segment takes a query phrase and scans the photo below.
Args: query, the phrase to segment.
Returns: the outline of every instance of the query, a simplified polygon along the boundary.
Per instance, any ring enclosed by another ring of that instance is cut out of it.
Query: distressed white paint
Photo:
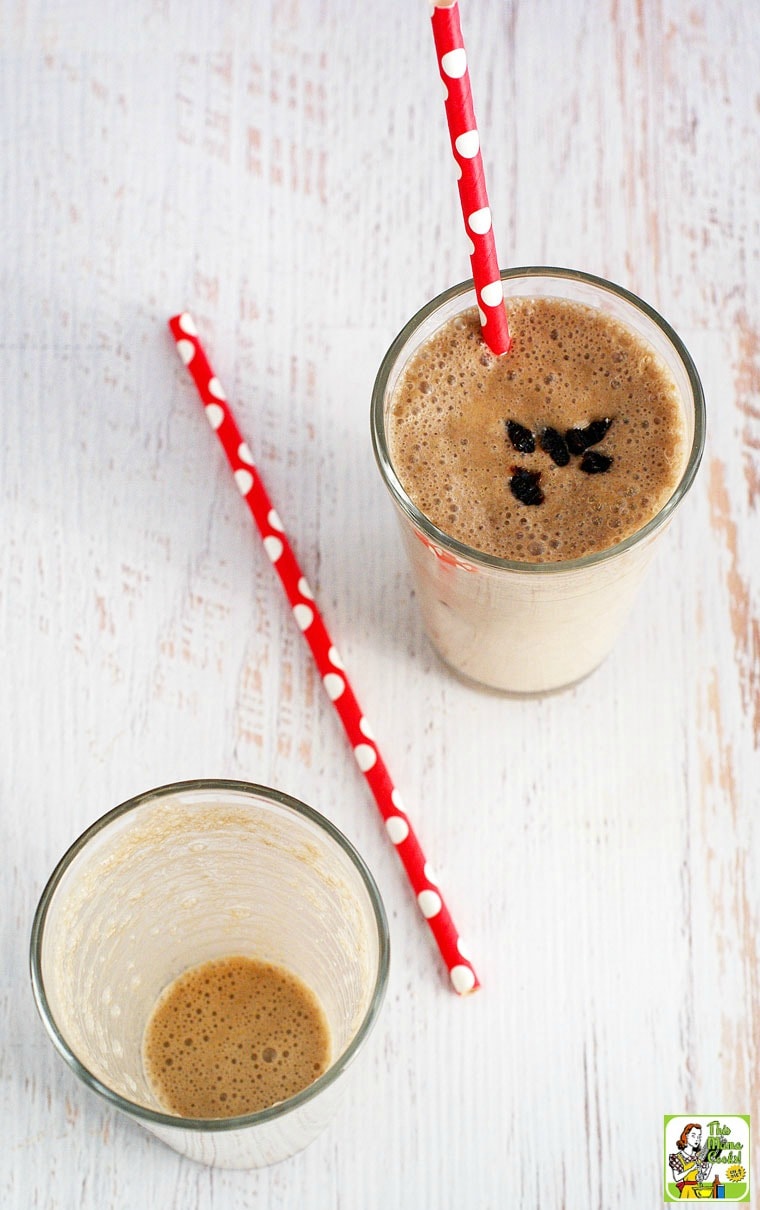
[[[576,691],[536,703],[506,701],[459,685],[434,661],[421,632],[389,507],[373,465],[366,417],[373,374],[392,335],[425,298],[469,272],[425,5],[200,0],[122,5],[5,0],[0,31],[3,268],[0,592],[0,797],[3,837],[0,1110],[4,1142],[0,1202],[8,1210],[162,1206],[223,1208],[602,1207],[607,1210],[660,1205],[661,1114],[692,1109],[752,1112],[760,1122],[758,933],[760,329],[757,135],[760,69],[754,0],[595,0],[588,6],[518,0],[467,3],[463,20],[501,261],[574,265],[625,282],[672,319],[703,373],[712,422],[704,469],[612,659]],[[217,774],[272,782],[322,808],[355,840],[376,873],[390,913],[394,971],[371,1071],[328,1133],[300,1157],[260,1174],[214,1173],[184,1161],[86,1094],[52,1051],[35,1016],[25,970],[28,929],[41,884],[66,845],[98,814],[137,791],[175,778]],[[182,306],[192,309],[388,760],[478,965],[484,991],[464,1002],[452,995],[289,610],[163,325]]]

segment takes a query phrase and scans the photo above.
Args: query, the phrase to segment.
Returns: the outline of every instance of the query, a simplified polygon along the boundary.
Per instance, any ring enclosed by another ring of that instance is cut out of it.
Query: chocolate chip
[[[535,438],[533,433],[528,429],[514,420],[509,420],[507,423],[507,432],[511,443],[515,450],[521,453],[533,453],[535,449]]]
[[[565,438],[571,453],[575,455],[580,455],[589,447],[599,443],[603,439],[612,423],[612,418],[604,418],[591,422],[586,428],[572,428],[566,432]]]
[[[521,502],[526,505],[540,505],[544,499],[544,494],[539,484],[541,471],[531,471],[521,467],[512,467],[513,474],[509,484],[512,494]]]
[[[540,439],[541,447],[552,459],[556,465],[562,467],[567,465],[570,459],[570,454],[566,441],[556,428],[548,427],[543,430]]]
[[[579,455],[583,453],[586,447],[583,429],[573,428],[566,431],[565,436],[566,443],[570,451],[574,455]]]
[[[590,450],[584,453],[580,465],[580,469],[588,474],[597,474],[604,473],[609,470],[613,462],[613,458],[596,451]]]
[[[604,418],[592,422],[584,431],[586,439],[586,446],[589,447],[597,444],[604,438],[612,423],[612,418]]]

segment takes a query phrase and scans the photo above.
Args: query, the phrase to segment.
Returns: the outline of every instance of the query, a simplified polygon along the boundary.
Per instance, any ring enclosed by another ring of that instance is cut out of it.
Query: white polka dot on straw
[[[487,315],[482,308],[478,307],[479,320],[481,327],[485,327],[487,323]]]
[[[335,646],[331,645],[328,651],[328,659],[333,666],[339,669],[344,669],[344,665],[340,654]]]
[[[409,826],[406,820],[400,816],[396,815],[387,818],[386,823],[386,828],[392,842],[397,845],[403,842],[409,836]]]
[[[224,411],[219,404],[211,404],[205,405],[205,413],[208,421],[212,429],[216,432],[220,427],[224,418]]]
[[[424,875],[427,880],[435,886],[438,882],[438,878],[434,868],[430,862],[426,862],[424,866]]]
[[[440,896],[436,891],[426,889],[419,893],[417,897],[418,903],[423,916],[427,919],[434,917],[441,911],[442,903]]]
[[[271,508],[268,513],[267,520],[272,529],[276,530],[279,532],[284,532],[284,527],[280,518],[277,512],[274,508]]]
[[[192,341],[179,339],[176,343],[177,350],[184,364],[189,365],[195,354],[195,346]]]
[[[467,221],[470,228],[475,234],[484,235],[491,229],[492,221],[491,212],[489,207],[484,207],[469,214]]]
[[[226,401],[226,395],[217,377],[213,376],[212,377],[209,382],[208,387],[209,393],[216,398],[222,401]]]
[[[298,582],[298,590],[305,599],[309,600],[314,600],[314,595],[305,577],[301,576]]]
[[[314,620],[314,613],[310,606],[298,602],[293,608],[294,617],[298,626],[301,631],[307,630]]]
[[[343,693],[345,689],[345,680],[339,673],[328,673],[323,676],[323,681],[326,690],[331,701],[336,701]]]
[[[252,474],[247,470],[241,468],[234,471],[234,478],[240,492],[243,496],[247,496],[250,492],[254,482]]]
[[[196,337],[198,334],[197,328],[191,316],[187,313],[183,313],[179,318],[178,323],[181,330],[185,333],[190,336]]]
[[[452,79],[458,79],[464,76],[467,66],[467,60],[464,48],[455,48],[442,56],[441,61],[441,68],[445,75]]]
[[[246,463],[250,466],[254,466],[254,461],[253,456],[246,442],[241,442],[238,447],[237,453],[240,460]],[[215,407],[219,405],[213,405],[213,404],[208,407]]]
[[[475,983],[475,977],[473,971],[469,966],[461,965],[455,965],[450,972],[451,983],[459,995],[465,995],[473,990]]]
[[[472,159],[478,154],[479,148],[479,135],[477,130],[473,129],[460,134],[455,141],[455,147],[458,153],[465,159]]]
[[[354,747],[354,754],[357,762],[362,772],[366,772],[374,766],[377,759],[377,755],[375,749],[370,744],[360,743]]]
[[[276,563],[283,553],[283,544],[280,538],[273,535],[264,536],[263,542],[266,552],[272,563]]]
[[[359,723],[359,727],[363,735],[369,739],[374,741],[374,734],[368,720],[363,716],[362,716]]]
[[[503,286],[501,280],[489,283],[481,289],[480,294],[481,299],[484,304],[490,306],[496,306],[503,300]]]

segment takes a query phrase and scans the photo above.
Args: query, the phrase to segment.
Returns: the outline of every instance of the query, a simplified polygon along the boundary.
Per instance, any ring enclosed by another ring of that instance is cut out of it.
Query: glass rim
[[[371,401],[371,431],[374,454],[384,482],[397,505],[407,517],[430,541],[463,561],[490,568],[541,576],[549,576],[587,568],[622,554],[657,532],[668,520],[692,485],[704,451],[706,424],[706,413],[703,387],[692,357],[676,331],[652,306],[630,291],[604,278],[578,270],[554,266],[523,266],[500,271],[501,281],[542,277],[580,281],[622,299],[648,317],[661,331],[675,350],[687,374],[694,405],[694,429],[691,447],[680,479],[670,498],[645,525],[618,543],[574,559],[540,563],[505,559],[477,549],[440,530],[412,501],[398,478],[390,456],[385,427],[385,397],[389,377],[411,337],[424,321],[451,300],[474,290],[473,278],[469,278],[446,289],[420,308],[403,327],[385,353],[373,385]]]
[[[84,1084],[112,1105],[133,1117],[154,1125],[211,1133],[244,1129],[275,1120],[302,1107],[332,1085],[350,1064],[376,1023],[386,992],[389,973],[390,943],[387,917],[377,884],[365,861],[345,835],[327,818],[297,798],[268,786],[231,779],[211,778],[170,783],[142,793],[116,806],[92,823],[69,847],[56,865],[45,886],[35,911],[30,940],[30,970],[33,994],[40,1017],[55,1048],[75,1074]],[[69,1045],[59,1028],[48,1003],[42,972],[42,945],[47,914],[58,886],[74,860],[94,838],[123,816],[151,802],[194,791],[232,791],[254,799],[273,802],[309,820],[329,836],[350,860],[360,875],[372,907],[378,936],[377,970],[369,1003],[359,1027],[347,1047],[322,1075],[300,1092],[263,1110],[228,1118],[190,1118],[161,1112],[130,1100],[112,1089],[91,1072]]]

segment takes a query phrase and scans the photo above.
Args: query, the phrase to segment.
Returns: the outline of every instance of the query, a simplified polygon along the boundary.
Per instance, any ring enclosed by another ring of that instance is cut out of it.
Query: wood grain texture
[[[137,0],[136,4],[0,2],[0,220],[3,293],[0,476],[0,815],[3,847],[0,1098],[6,1157],[0,1168],[0,1204],[11,1210],[157,1206],[191,1208],[568,1207],[617,1210],[661,1204],[661,1120],[666,1111],[760,1112],[759,838],[760,732],[760,161],[760,47],[755,0],[552,0],[462,3],[501,263],[574,265],[628,284],[667,316],[693,353],[705,385],[711,424],[704,466],[611,659],[577,690],[533,703],[504,700],[453,681],[428,649],[368,439],[368,399],[377,364],[396,330],[429,296],[469,273],[425,4],[354,5],[345,0]],[[185,1162],[81,1088],[47,1043],[28,990],[27,947],[33,910],[49,870],[73,838],[104,810],[153,784],[208,774],[274,783],[328,813],[368,858],[389,909],[393,952],[390,992],[365,1073],[332,1128],[302,1156],[257,1174],[214,1172]],[[478,966],[485,989],[467,1003],[452,997],[357,771],[167,335],[165,317],[190,306],[264,474]]]

